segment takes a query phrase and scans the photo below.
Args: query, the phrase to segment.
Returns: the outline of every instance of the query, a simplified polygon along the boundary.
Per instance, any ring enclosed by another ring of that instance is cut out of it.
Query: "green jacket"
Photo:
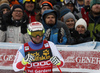
[[[100,31],[100,16],[94,18],[90,13],[89,16],[89,23],[88,30],[90,31],[90,35],[93,39],[97,38],[93,35],[92,31],[96,32],[96,30]]]

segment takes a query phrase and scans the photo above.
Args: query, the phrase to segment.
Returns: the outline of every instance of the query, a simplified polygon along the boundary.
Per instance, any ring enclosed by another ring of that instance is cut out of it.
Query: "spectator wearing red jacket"
[[[36,21],[35,17],[36,15],[35,8],[36,2],[33,0],[27,0],[23,1],[23,4],[25,11],[29,18],[29,23]]]

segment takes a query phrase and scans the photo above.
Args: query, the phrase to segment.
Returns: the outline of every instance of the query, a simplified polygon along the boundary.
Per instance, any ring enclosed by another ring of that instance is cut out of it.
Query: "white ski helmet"
[[[29,24],[27,30],[27,32],[30,36],[31,34],[31,32],[38,31],[43,31],[44,34],[45,32],[44,28],[42,24],[43,23],[37,22],[33,22]]]

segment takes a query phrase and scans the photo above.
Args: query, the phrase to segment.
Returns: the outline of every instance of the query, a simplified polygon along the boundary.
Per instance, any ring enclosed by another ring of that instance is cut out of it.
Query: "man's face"
[[[43,6],[41,10],[41,13],[42,15],[45,10],[49,10],[52,9],[48,6]]]
[[[72,13],[74,9],[74,5],[72,4],[67,4],[66,7],[71,10]]]
[[[14,20],[21,20],[23,16],[23,11],[21,10],[23,9],[17,8],[13,11],[12,16]]]
[[[48,25],[54,25],[56,21],[56,19],[54,15],[48,15],[45,19],[45,23]]]
[[[100,15],[100,4],[96,4],[92,6],[92,9],[91,9],[94,14],[99,15]]]
[[[88,5],[90,5],[91,0],[84,0],[84,4],[87,6]]]
[[[84,0],[77,0],[77,2],[79,5],[83,5],[84,4]]]
[[[38,37],[33,38],[35,37],[32,37],[33,42],[37,44],[41,43],[43,38],[44,37],[36,36]]]
[[[34,8],[34,3],[30,2],[26,2],[25,5],[25,9],[29,11],[32,11]]]

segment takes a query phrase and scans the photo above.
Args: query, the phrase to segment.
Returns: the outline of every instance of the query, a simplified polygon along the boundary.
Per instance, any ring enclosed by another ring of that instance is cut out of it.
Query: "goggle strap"
[[[31,33],[27,28],[27,32],[30,36],[31,34]]]
[[[45,29],[43,29],[43,33],[45,33]]]

